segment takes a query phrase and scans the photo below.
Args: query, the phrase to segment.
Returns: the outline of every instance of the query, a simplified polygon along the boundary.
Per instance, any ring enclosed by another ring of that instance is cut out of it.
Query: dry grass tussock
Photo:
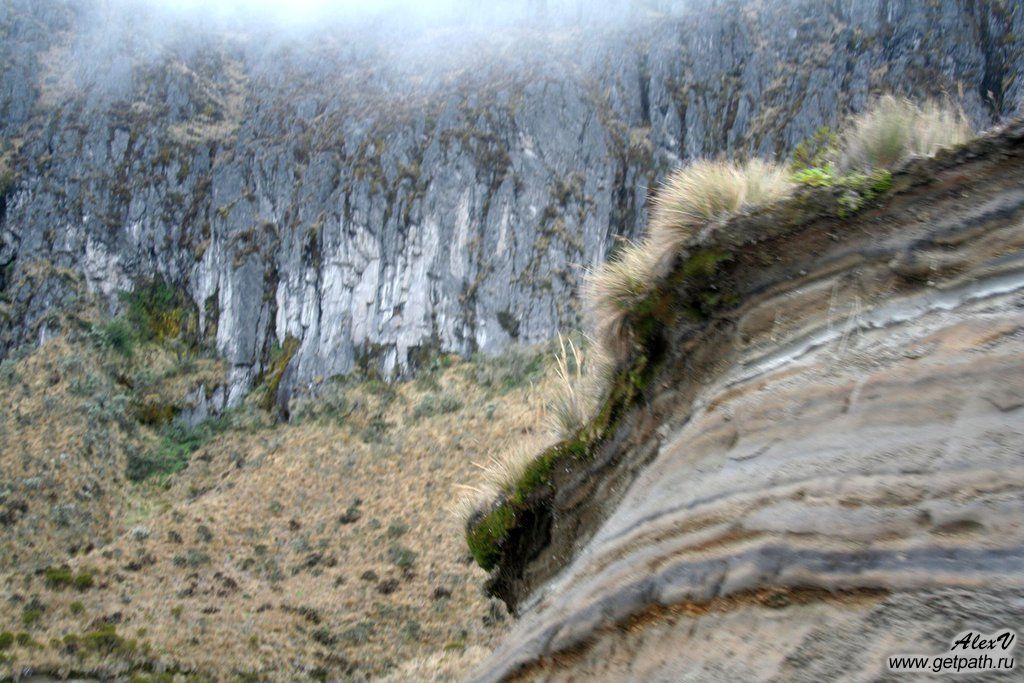
[[[604,396],[610,377],[610,362],[599,345],[590,342],[585,351],[582,345],[559,334],[559,349],[555,356],[555,390],[547,406],[549,427],[552,435],[557,441],[572,438],[588,423]]]
[[[749,210],[772,203],[786,196],[793,186],[784,167],[757,158],[741,164],[727,161],[698,160],[674,172],[659,189],[653,203],[648,228],[648,248],[654,252],[648,257],[655,265],[652,273],[656,278],[665,275],[679,249],[703,228],[709,224],[745,210]]]
[[[628,323],[629,316],[650,292],[655,278],[656,253],[649,243],[626,242],[617,252],[587,275],[584,286],[583,294],[594,337],[609,356],[616,359],[624,358],[632,347],[632,339]]]
[[[837,155],[837,170],[844,173],[869,170],[873,168],[889,168],[912,156],[928,156],[943,148],[963,143],[973,137],[974,133],[962,110],[948,103],[929,102],[919,106],[906,99],[885,95],[869,110],[853,118],[841,138],[841,147]]]
[[[740,164],[724,161],[699,160],[673,173],[659,190],[653,205],[647,235],[639,243],[628,243],[607,261],[590,273],[584,292],[595,338],[605,354],[616,362],[625,359],[633,345],[628,318],[664,277],[687,242],[708,226],[731,215],[770,204],[786,196],[793,186],[784,167],[757,159]]]

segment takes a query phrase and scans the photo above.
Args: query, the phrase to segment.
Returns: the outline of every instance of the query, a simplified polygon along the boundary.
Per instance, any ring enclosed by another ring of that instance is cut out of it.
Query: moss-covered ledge
[[[483,569],[492,570],[508,553],[524,520],[544,520],[550,516],[549,506],[554,492],[554,474],[558,469],[569,470],[584,462],[614,429],[620,419],[635,403],[649,378],[652,365],[646,356],[639,356],[630,368],[619,373],[612,391],[593,420],[571,439],[562,441],[541,452],[526,468],[509,493],[494,502],[488,509],[479,511],[471,517],[467,524],[466,536],[467,544],[473,557]]]

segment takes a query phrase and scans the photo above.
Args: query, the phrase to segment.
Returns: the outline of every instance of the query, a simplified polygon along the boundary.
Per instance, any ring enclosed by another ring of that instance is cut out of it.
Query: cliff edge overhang
[[[642,486],[650,486],[648,468],[658,469],[669,448],[687,452],[679,433],[685,433],[694,454],[679,455],[670,476],[700,478],[705,441],[721,440],[724,451],[736,450],[744,440],[744,426],[728,420],[709,431],[694,431],[710,411],[778,372],[797,372],[815,352],[849,353],[853,340],[874,331],[895,336],[924,316],[952,312],[1024,288],[1024,190],[1024,121],[1017,119],[933,158],[915,158],[857,188],[804,188],[777,205],[709,227],[689,243],[671,273],[632,323],[644,337],[617,377],[608,401],[576,440],[559,444],[543,454],[529,488],[510,494],[470,521],[469,540],[492,542],[490,590],[521,613],[536,613],[557,623],[528,644],[514,638],[489,671],[509,671],[589,639],[596,624],[617,623],[665,601],[657,570],[634,583],[628,598],[617,590],[598,590],[599,599],[571,604],[554,596],[559,589],[588,590],[571,581],[596,581],[594,563],[606,569],[611,561],[601,561],[602,544],[609,542],[609,520],[631,516],[619,506]],[[709,588],[698,579],[711,569],[694,566],[676,573],[676,595],[698,603],[773,586],[771,581],[750,580]],[[897,431],[917,421],[946,423],[950,418],[925,395]],[[806,589],[888,590],[891,585],[865,581],[807,582]],[[633,538],[630,551],[620,549],[619,562],[661,542],[659,538]],[[865,561],[835,556],[836,573],[857,574]],[[631,534],[659,523],[654,519],[631,519]],[[866,444],[875,436],[877,423],[862,424]],[[798,567],[806,561],[782,556],[772,562]],[[679,507],[707,504],[681,494]],[[574,637],[556,635],[571,622],[578,631]],[[770,392],[764,396],[764,412],[775,408]],[[948,381],[954,389],[964,378],[951,372]],[[565,610],[553,619],[551,602]],[[717,495],[712,486],[704,494],[709,501]],[[840,417],[824,411],[821,420]]]

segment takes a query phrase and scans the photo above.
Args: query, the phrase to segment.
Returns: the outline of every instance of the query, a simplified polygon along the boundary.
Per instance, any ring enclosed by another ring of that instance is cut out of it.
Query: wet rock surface
[[[976,125],[986,125],[1020,107],[1024,13],[1014,3],[897,3],[863,0],[836,3],[700,2],[591,23],[586,12],[552,28],[539,20],[495,34],[402,33],[358,40],[332,27],[299,39],[266,31],[240,35],[167,22],[158,42],[148,37],[161,18],[139,11],[128,22],[101,3],[13,0],[0,6],[0,156],[9,172],[0,192],[0,353],[52,334],[53,311],[73,307],[82,285],[107,296],[114,310],[120,292],[157,275],[188,294],[208,335],[231,365],[230,390],[221,400],[236,403],[266,368],[274,346],[298,341],[280,392],[363,365],[403,373],[436,351],[494,352],[513,342],[535,343],[579,322],[575,294],[582,267],[605,258],[617,235],[636,235],[642,226],[645,190],[682,159],[716,154],[782,156],[819,128],[864,105],[871,93],[889,89],[921,96],[956,93]]]

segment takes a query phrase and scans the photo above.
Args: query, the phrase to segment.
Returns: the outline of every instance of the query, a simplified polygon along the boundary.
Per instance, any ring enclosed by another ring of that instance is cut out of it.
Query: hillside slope
[[[553,475],[554,487],[512,531],[491,586],[523,615],[476,680],[864,680],[886,675],[886,654],[944,652],[952,638],[969,627],[987,633],[1019,624],[1024,612],[1024,469],[1024,121],[1019,120],[956,150],[907,164],[893,174],[890,194],[853,216],[828,215],[838,195],[830,188],[804,190],[777,207],[726,222],[688,245],[691,254],[717,250],[723,257],[712,282],[736,304],[719,307],[707,320],[688,320],[667,331],[662,358],[641,399],[589,462]],[[674,296],[681,306],[702,292],[685,279]]]
[[[0,680],[29,675],[109,680],[218,681],[375,680],[392,673],[399,682],[430,658],[430,674],[449,681],[488,652],[507,625],[505,607],[479,590],[483,575],[462,545],[459,522],[450,509],[462,482],[472,481],[491,444],[534,438],[551,379],[538,352],[518,352],[487,360],[436,359],[415,381],[389,385],[377,379],[339,378],[322,388],[320,397],[295,399],[290,423],[275,422],[256,405],[258,395],[241,407],[192,430],[138,421],[149,404],[131,364],[137,361],[174,380],[181,394],[212,373],[201,360],[161,369],[157,350],[138,344],[129,360],[78,335],[51,339],[25,357],[0,363]],[[161,470],[137,482],[127,477],[140,468],[166,465],[168,450],[185,449],[180,473]]]

